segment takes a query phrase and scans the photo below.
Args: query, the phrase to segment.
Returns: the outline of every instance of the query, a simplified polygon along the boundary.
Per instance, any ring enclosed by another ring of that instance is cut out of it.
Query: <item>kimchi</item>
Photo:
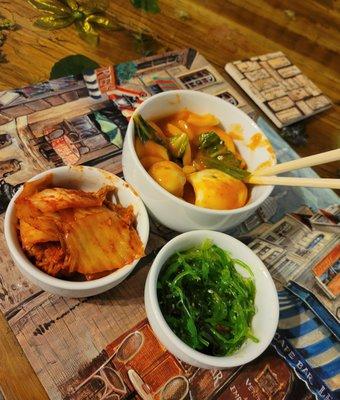
[[[15,209],[18,220],[17,230],[21,246],[28,257],[38,268],[52,276],[67,279],[83,279],[90,280],[104,276],[144,256],[144,248],[135,226],[135,218],[132,206],[124,207],[108,200],[108,194],[116,191],[114,186],[105,186],[96,192],[86,192],[81,190],[53,187],[51,174],[41,179],[26,183],[15,203]]]

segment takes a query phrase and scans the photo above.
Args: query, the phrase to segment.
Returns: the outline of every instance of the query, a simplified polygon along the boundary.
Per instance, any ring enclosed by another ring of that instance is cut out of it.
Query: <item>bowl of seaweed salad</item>
[[[161,343],[171,352],[185,362],[202,368],[226,368],[244,364],[259,356],[266,348],[272,339],[278,323],[278,300],[275,286],[268,271],[260,259],[244,244],[228,235],[212,231],[193,231],[177,236],[165,245],[156,257],[148,275],[145,290],[145,305],[150,324]]]

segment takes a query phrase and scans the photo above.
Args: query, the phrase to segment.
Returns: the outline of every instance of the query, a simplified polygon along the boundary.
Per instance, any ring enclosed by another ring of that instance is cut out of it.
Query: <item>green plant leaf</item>
[[[78,33],[80,37],[88,43],[93,46],[97,45],[99,41],[99,36],[98,32],[94,29],[90,22],[86,21],[77,21],[75,22]]]
[[[18,25],[11,21],[5,18],[0,14],[0,48],[3,46],[7,36],[7,33],[6,31],[10,30],[14,30],[18,29]],[[1,48],[0,51],[0,63],[4,63],[8,62],[5,55],[2,53]],[[6,33],[5,33],[1,31],[5,31]]]
[[[66,76],[74,75],[78,75],[83,73],[87,70],[92,70],[97,68],[100,66],[96,62],[83,55],[77,54],[78,55],[73,55],[63,58],[54,64],[50,73],[50,79],[55,79]]]
[[[98,26],[105,29],[113,29],[117,30],[121,29],[121,26],[116,23],[111,19],[100,15],[96,15],[92,14],[93,15],[89,15],[86,19],[87,22],[89,22],[93,23]]]
[[[15,23],[7,19],[0,16],[0,31],[3,30],[15,30],[17,27]],[[0,41],[1,40],[4,38],[0,37]]]
[[[61,16],[65,16],[69,15],[71,10],[67,8],[64,4],[58,1],[52,0],[28,0],[28,3],[32,5],[35,8],[42,11],[56,15]]]
[[[85,14],[86,16],[97,13],[103,13],[107,11],[109,5],[109,1],[107,0],[88,0],[86,1],[82,1],[82,2],[79,7],[79,10]]]
[[[79,6],[77,1],[75,0],[65,0],[66,2],[66,3],[71,10],[74,11],[78,10]]]
[[[157,43],[155,39],[150,35],[147,34],[143,32],[132,32],[132,36],[134,40],[134,46],[136,51],[143,56],[149,56],[155,53],[157,47]]]
[[[154,13],[158,13],[160,10],[158,3],[158,0],[130,0],[133,6],[136,8],[143,10],[147,12]]]
[[[47,30],[52,30],[64,28],[70,25],[74,22],[74,18],[72,15],[67,17],[48,16],[44,16],[37,19],[34,23],[34,25],[40,28]]]

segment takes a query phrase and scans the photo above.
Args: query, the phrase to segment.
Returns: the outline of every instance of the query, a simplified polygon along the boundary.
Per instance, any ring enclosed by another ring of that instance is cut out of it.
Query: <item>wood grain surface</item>
[[[159,50],[191,46],[198,50],[222,72],[226,62],[268,52],[281,50],[333,100],[334,108],[310,120],[307,125],[308,145],[295,149],[302,157],[340,147],[339,80],[338,67],[340,63],[339,46],[340,40],[339,31],[340,23],[339,2],[331,0],[310,0],[295,2],[287,0],[198,0],[160,0],[161,14],[154,16],[136,11],[127,0],[110,1],[110,11],[126,28],[148,32],[161,43]],[[73,54],[83,54],[103,65],[120,62],[140,57],[135,48],[131,34],[124,31],[102,33],[100,46],[92,48],[79,39],[73,27],[51,32],[41,30],[33,26],[33,22],[38,13],[24,0],[0,0],[0,13],[20,25],[21,29],[11,32],[3,48],[9,62],[0,66],[0,90],[17,87],[48,79],[52,65],[61,58]],[[24,400],[47,399],[46,394],[4,319],[0,315],[0,387],[6,400]],[[314,168],[321,176],[331,178],[339,176],[339,163],[332,163]]]

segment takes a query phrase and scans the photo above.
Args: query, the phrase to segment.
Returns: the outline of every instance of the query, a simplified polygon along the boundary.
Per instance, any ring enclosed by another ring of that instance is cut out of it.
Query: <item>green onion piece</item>
[[[155,141],[155,142],[166,146],[166,143],[158,136],[156,131],[140,114],[136,114],[133,118],[133,120],[135,124],[136,134],[143,144],[144,143],[149,140],[151,140]]]
[[[189,140],[187,135],[186,133],[182,133],[172,137],[169,142],[169,149],[171,153],[175,158],[179,158],[182,157],[185,151],[188,144],[189,144]]]
[[[215,132],[205,132],[199,135],[199,146],[201,153],[200,159],[207,168],[212,168],[220,170],[236,179],[243,180],[251,174],[247,171],[239,167],[241,163],[232,152],[228,150],[224,143],[220,138]]]

